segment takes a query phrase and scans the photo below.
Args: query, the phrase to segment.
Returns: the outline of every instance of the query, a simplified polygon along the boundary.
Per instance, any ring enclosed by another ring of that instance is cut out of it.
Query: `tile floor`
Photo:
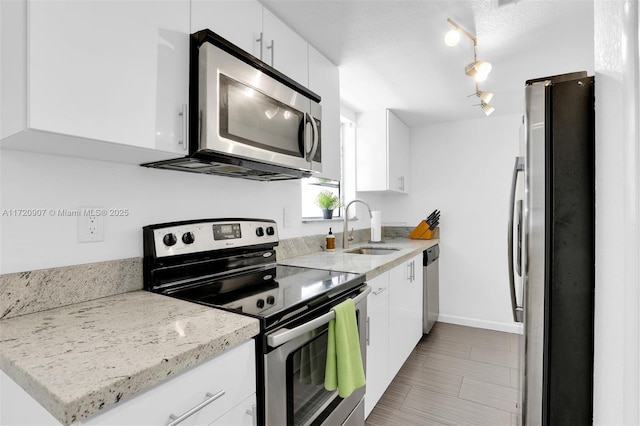
[[[437,322],[430,334],[423,337],[390,385],[366,421],[366,426],[399,425],[405,426],[422,425],[518,425],[517,405],[518,397],[517,386],[519,378],[518,361],[518,335]]]

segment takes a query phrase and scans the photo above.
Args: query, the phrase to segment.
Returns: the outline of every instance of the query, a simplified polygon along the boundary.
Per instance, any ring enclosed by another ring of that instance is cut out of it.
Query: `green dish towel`
[[[365,376],[360,348],[355,307],[351,298],[331,308],[335,313],[335,319],[330,320],[328,331],[327,355],[324,388],[330,391],[337,389],[340,397],[346,398],[356,389],[365,385]]]

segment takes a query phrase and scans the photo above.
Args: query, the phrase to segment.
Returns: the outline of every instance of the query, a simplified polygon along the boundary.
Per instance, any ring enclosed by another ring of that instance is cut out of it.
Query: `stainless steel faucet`
[[[354,199],[346,205],[344,212],[344,216],[343,239],[343,249],[349,248],[349,242],[353,237],[348,236],[348,210],[351,204],[358,202],[364,204],[367,208],[369,212],[370,218],[372,218],[371,210],[369,206],[365,201],[358,199]]]

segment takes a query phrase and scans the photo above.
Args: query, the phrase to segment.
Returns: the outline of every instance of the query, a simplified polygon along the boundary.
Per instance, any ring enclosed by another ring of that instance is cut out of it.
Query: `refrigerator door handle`
[[[517,235],[516,238],[517,243],[516,248],[516,267],[515,271],[518,276],[522,277],[522,236],[523,228],[522,230],[523,222],[523,200],[518,200],[515,205],[516,209],[515,212],[515,216],[518,220],[516,228]]]
[[[508,233],[508,261],[511,303],[514,322],[523,322],[523,308],[517,304],[515,286],[515,275],[513,253],[514,244],[513,227],[513,220],[515,211],[515,196],[518,172],[524,172],[524,161],[523,157],[516,157],[513,171],[509,210]]]

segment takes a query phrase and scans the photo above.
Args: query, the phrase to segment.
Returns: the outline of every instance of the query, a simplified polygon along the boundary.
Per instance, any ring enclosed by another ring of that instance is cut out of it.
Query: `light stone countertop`
[[[367,280],[372,278],[418,255],[427,249],[439,243],[439,239],[421,240],[403,238],[389,239],[382,243],[361,243],[350,245],[350,249],[344,250],[341,247],[332,252],[326,251],[285,259],[277,263],[286,265],[365,274]],[[347,253],[349,251],[360,247],[374,247],[378,248],[391,247],[400,249],[387,254],[381,255],[374,255]]]
[[[162,381],[172,375],[191,368],[234,346],[250,339],[259,333],[259,321],[255,319],[144,291],[134,291],[0,321],[0,368],[62,423],[67,425],[93,414]]]

